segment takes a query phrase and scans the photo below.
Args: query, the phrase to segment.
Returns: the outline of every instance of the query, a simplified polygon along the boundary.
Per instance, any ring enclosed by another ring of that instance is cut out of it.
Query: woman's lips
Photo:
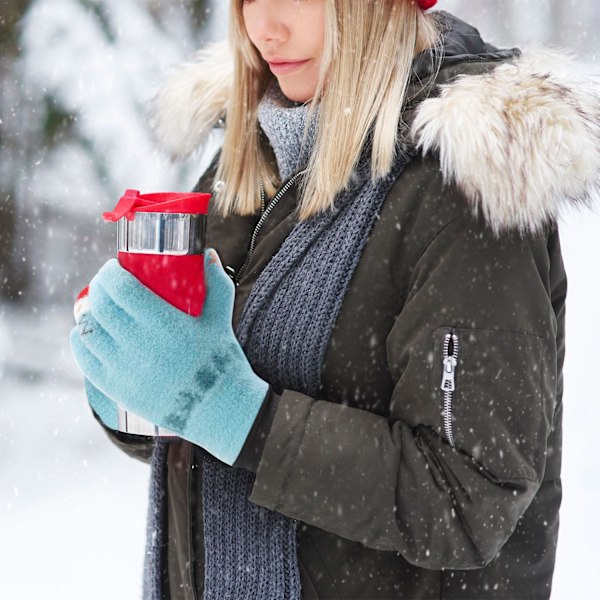
[[[289,73],[299,68],[310,61],[308,60],[304,60],[300,61],[268,61],[269,66],[272,73],[276,75],[285,74]]]

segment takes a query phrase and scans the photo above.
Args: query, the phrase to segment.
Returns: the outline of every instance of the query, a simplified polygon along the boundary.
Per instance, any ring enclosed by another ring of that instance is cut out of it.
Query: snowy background
[[[144,109],[168,67],[187,59],[202,43],[224,36],[227,1],[221,0],[36,0],[3,2],[0,23],[0,476],[0,597],[10,599],[54,598],[131,600],[140,597],[148,467],[123,455],[109,443],[87,409],[80,375],[68,351],[72,298],[107,258],[114,254],[114,230],[100,221],[99,213],[112,207],[126,186],[148,191],[191,188],[206,161],[206,155],[194,157],[184,165],[171,166],[154,152]],[[562,221],[563,253],[569,279],[565,381],[564,499],[553,599],[598,598],[600,593],[600,518],[600,470],[595,459],[597,431],[600,420],[600,387],[597,382],[600,332],[600,283],[598,279],[600,210],[568,213]],[[441,0],[439,6],[475,23],[488,40],[499,45],[524,47],[538,41],[569,48],[600,73],[599,41],[600,7],[596,0],[453,0]]]

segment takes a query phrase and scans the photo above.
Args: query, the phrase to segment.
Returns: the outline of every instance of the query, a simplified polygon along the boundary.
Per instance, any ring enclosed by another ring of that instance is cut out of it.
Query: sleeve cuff
[[[274,393],[270,386],[266,397],[262,405],[241,451],[233,466],[239,468],[243,468],[256,474],[263,452],[268,435],[272,424],[279,400],[280,396]]]

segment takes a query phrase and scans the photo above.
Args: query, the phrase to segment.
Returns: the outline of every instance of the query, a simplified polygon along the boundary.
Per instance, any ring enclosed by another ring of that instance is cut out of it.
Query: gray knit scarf
[[[412,155],[405,146],[399,146],[395,165],[388,175],[375,181],[371,180],[369,150],[365,149],[349,188],[338,194],[334,209],[297,224],[258,278],[245,304],[236,335],[256,373],[271,384],[276,393],[289,388],[314,397],[320,388],[320,374],[325,350],[352,276],[386,196]],[[231,468],[211,458],[203,460],[203,496],[205,571],[205,600],[299,600],[301,591],[296,551],[296,524],[291,518],[247,501],[255,476],[242,469]],[[314,141],[315,125],[311,124],[307,137],[303,136],[307,115],[307,106],[284,106],[281,93],[272,88],[260,106],[259,121],[274,150],[282,181],[305,166]],[[151,497],[145,598],[159,599],[161,567],[158,548],[163,544],[164,508],[156,504],[158,496],[151,486]],[[161,481],[159,465],[153,468],[152,483]]]

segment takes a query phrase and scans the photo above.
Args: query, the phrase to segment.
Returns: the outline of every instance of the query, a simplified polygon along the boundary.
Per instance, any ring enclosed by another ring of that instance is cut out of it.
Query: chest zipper
[[[273,198],[271,202],[266,207],[264,187],[262,180],[260,182],[261,204],[261,216],[253,232],[248,253],[245,262],[236,274],[232,267],[226,267],[227,272],[234,282],[236,286],[238,286],[242,276],[249,264],[255,249],[256,241],[259,232],[269,215],[281,199],[293,185],[307,170],[299,172],[287,181],[280,189]]]
[[[453,404],[454,394],[456,387],[456,368],[458,364],[460,345],[458,336],[453,330],[449,330],[444,336],[442,355],[442,376],[441,389],[443,392],[443,409],[442,414],[443,426],[446,437],[451,446],[455,446],[453,426]]]

